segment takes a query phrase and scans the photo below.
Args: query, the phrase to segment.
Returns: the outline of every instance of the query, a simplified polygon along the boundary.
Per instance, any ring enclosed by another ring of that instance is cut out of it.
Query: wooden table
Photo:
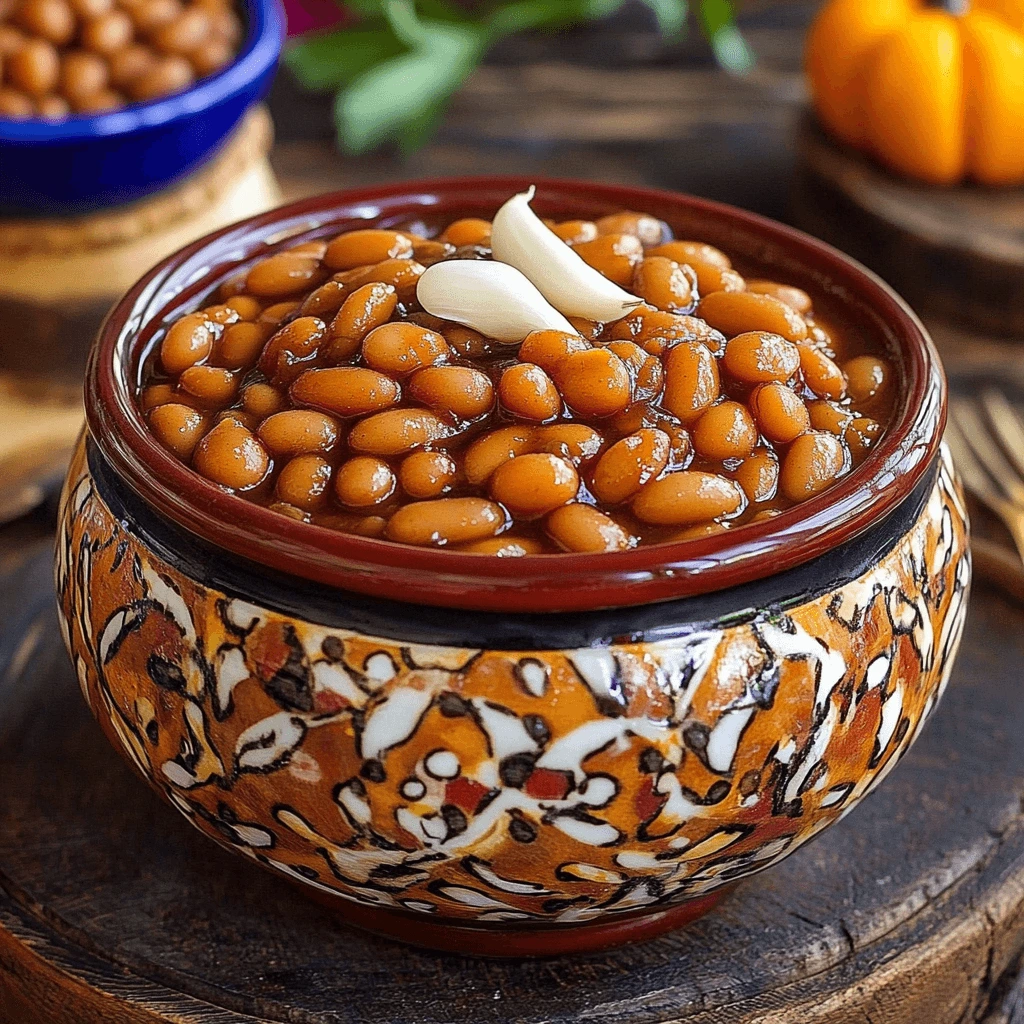
[[[139,787],[94,730],[68,679],[45,604],[26,610],[17,587],[37,595],[44,588],[51,507],[0,532],[0,616],[26,615],[38,627],[39,666],[22,664],[13,733],[0,726],[0,743],[18,741],[8,763],[19,767],[16,800],[0,776],[0,823],[13,830],[0,843],[0,1022],[47,1021],[329,1022],[580,1021],[620,1024],[687,1021],[858,1024],[977,1022],[1008,1024],[1024,1020],[1018,970],[1024,942],[1024,820],[1019,799],[1024,760],[986,756],[1001,734],[1016,738],[1016,682],[1005,674],[1006,658],[1023,659],[1021,610],[994,591],[980,587],[972,617],[972,644],[943,708],[910,758],[854,817],[768,875],[747,883],[715,914],[688,932],[607,956],[515,966],[406,953],[391,945],[336,929],[329,916],[272,886],[270,878],[215,851]],[[698,40],[663,48],[637,8],[600,29],[509,42],[465,85],[435,141],[405,161],[387,153],[342,160],[333,148],[329,99],[302,97],[283,75],[269,100],[279,136],[271,160],[286,198],[399,178],[505,172],[634,182],[698,193],[788,220],[794,164],[794,136],[806,100],[800,73],[802,35],[815,4],[753,5],[743,24],[760,63],[747,80],[730,79],[711,67]],[[955,375],[1012,373],[1021,352],[1012,339],[984,338],[934,320],[928,324]],[[222,899],[216,887],[193,890],[189,862],[219,856],[227,872],[244,872],[251,895],[240,907]],[[43,709],[67,700],[59,732],[49,739],[35,724]],[[36,913],[6,871],[48,893]],[[52,783],[24,766],[37,763],[54,773]],[[63,373],[79,373],[84,344]],[[95,872],[86,888],[75,888],[81,871]]]

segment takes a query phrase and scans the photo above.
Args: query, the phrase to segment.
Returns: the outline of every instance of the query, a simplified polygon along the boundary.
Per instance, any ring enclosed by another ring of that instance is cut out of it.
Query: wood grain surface
[[[1021,1024],[1024,1004],[1024,814],[1024,703],[1020,699],[1024,611],[986,583],[977,586],[962,655],[943,703],[911,754],[855,813],[778,867],[741,885],[717,911],[690,929],[621,951],[575,959],[499,963],[423,953],[361,935],[258,868],[217,850],[140,785],[88,716],[56,632],[49,574],[52,505],[0,531],[0,1023],[13,1024],[288,1021],[297,1024],[421,1024],[527,1022],[558,1024],[855,1024]],[[495,53],[457,97],[438,138],[406,160],[390,152],[343,160],[333,148],[329,98],[306,98],[282,74],[270,98],[279,140],[270,158],[286,198],[397,178],[503,171],[637,182],[707,195],[787,220],[796,161],[795,137],[805,98],[799,72],[803,32],[815,3],[755,4],[743,23],[760,65],[746,81],[714,71],[698,38],[666,48],[637,4],[603,28],[516,40]],[[10,346],[10,321],[0,316],[0,370],[29,381],[45,376],[72,387],[103,304],[91,310],[50,311],[33,324],[32,340]],[[1019,372],[1019,348],[935,317],[928,320],[945,358],[961,379]],[[1010,593],[1024,586],[1014,564],[994,550]]]

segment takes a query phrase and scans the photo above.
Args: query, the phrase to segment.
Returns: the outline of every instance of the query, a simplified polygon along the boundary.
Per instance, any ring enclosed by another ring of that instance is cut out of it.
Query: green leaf
[[[305,36],[288,45],[282,57],[302,86],[311,90],[333,89],[349,83],[373,67],[401,53],[403,48],[388,28],[346,28],[327,33]]]
[[[423,45],[394,57],[365,72],[336,98],[335,113],[340,145],[349,152],[361,153],[389,139],[420,138],[436,120],[439,110],[473,70],[481,57],[487,41],[487,34],[480,26],[457,26],[450,23],[420,22],[424,41]]]
[[[621,7],[625,0],[520,0],[516,2],[500,4],[486,21],[493,39],[527,30],[561,28],[589,20],[595,20],[609,15]]]
[[[688,0],[642,0],[655,14],[661,34],[666,37],[672,37],[681,34],[685,27],[688,14]]]
[[[744,73],[754,66],[755,60],[745,40],[735,24],[735,15],[731,0],[701,0],[698,12],[698,17],[702,30],[708,39],[719,63],[728,70],[735,73]]]
[[[342,6],[361,17],[369,18],[376,17],[382,17],[385,0],[339,0]]]

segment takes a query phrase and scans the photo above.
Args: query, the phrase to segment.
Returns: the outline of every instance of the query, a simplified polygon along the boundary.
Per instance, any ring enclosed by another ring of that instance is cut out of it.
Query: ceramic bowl
[[[55,123],[41,120],[13,121],[0,119],[0,213],[7,215],[65,215],[131,202],[167,186],[197,168],[216,151],[241,120],[247,109],[262,98],[271,83],[284,38],[284,16],[278,0],[242,0],[240,7],[246,21],[246,35],[236,59],[229,66],[180,93],[112,112],[88,116],[75,116]]]
[[[590,949],[655,933],[702,914],[734,882],[774,864],[852,809],[905,753],[942,693],[963,628],[970,573],[964,503],[941,439],[945,413],[945,384],[932,344],[914,314],[879,280],[829,247],[788,228],[728,207],[670,193],[572,182],[538,181],[538,211],[558,218],[593,217],[621,209],[652,211],[683,237],[699,237],[816,295],[887,350],[900,378],[900,401],[886,436],[862,465],[828,492],[771,520],[714,537],[614,554],[535,556],[511,560],[405,547],[336,533],[281,517],[216,488],[167,455],[148,433],[134,400],[142,360],[168,317],[195,306],[231,271],[287,240],[328,235],[354,226],[487,215],[530,182],[509,178],[414,183],[322,197],[263,215],[199,241],[156,267],[114,308],[93,351],[87,382],[88,428],[70,470],[61,510],[56,575],[66,639],[86,700],[115,745],[166,800],[215,841],[332,901],[351,921],[410,942],[499,956]]]

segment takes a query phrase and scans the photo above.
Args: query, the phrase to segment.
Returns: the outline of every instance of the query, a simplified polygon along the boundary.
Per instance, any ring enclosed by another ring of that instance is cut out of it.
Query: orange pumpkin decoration
[[[842,141],[870,153],[897,172],[935,184],[951,184],[968,177],[988,185],[1024,183],[1024,0],[977,0],[933,6],[918,0],[830,0],[815,20],[807,40],[806,67],[816,111],[822,123]]]

